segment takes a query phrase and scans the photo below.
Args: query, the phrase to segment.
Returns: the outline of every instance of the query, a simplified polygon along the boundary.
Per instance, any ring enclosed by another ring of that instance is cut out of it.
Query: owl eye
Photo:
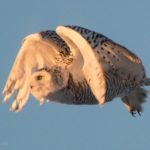
[[[42,80],[43,76],[41,75],[39,75],[35,78],[38,80]]]

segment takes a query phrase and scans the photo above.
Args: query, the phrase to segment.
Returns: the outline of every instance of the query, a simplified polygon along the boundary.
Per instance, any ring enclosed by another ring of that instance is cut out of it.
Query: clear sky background
[[[0,104],[0,150],[73,150],[143,150],[150,149],[150,95],[144,107],[144,111],[141,117],[137,116],[136,118],[132,117],[123,106],[119,99],[115,99],[112,103],[107,103],[102,109],[98,105],[92,106],[73,106],[51,103],[44,105],[42,108],[32,96],[30,98],[27,104],[20,113],[9,112],[9,107],[13,99],[12,99],[5,105]],[[104,34],[115,41],[127,47],[141,57],[147,71],[147,75],[150,75],[150,67],[149,63],[150,53],[150,0],[73,0],[23,0],[0,0],[0,83],[0,93],[2,90],[16,55],[20,46],[21,41],[26,35],[43,30],[50,29],[54,30],[57,25],[66,24],[80,25]],[[0,95],[0,99],[2,100],[2,95]]]

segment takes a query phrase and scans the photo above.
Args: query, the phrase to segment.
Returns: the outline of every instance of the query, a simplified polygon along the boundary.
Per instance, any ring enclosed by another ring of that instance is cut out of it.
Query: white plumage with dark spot
[[[30,92],[42,105],[45,100],[68,104],[74,104],[78,105],[83,104],[97,104],[104,105],[104,103],[111,101],[116,97],[120,98],[130,113],[133,115],[138,111],[139,115],[142,110],[142,104],[145,100],[147,96],[147,92],[143,87],[150,85],[150,79],[146,77],[145,69],[140,59],[136,55],[126,48],[114,42],[103,35],[82,27],[74,26],[57,26],[56,31],[44,31],[27,36],[24,40],[21,48],[17,56],[7,81],[3,92],[5,95],[4,102],[6,102],[11,96],[16,89],[16,95],[10,109],[18,112],[21,110],[29,98]]]

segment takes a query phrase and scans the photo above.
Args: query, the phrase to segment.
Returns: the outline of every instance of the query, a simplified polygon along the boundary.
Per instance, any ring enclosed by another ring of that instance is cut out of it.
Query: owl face
[[[42,70],[38,71],[32,74],[30,85],[31,93],[36,99],[42,103],[42,102],[46,96],[50,93],[53,93],[56,89],[56,87],[53,80],[52,73],[49,72],[45,70]]]

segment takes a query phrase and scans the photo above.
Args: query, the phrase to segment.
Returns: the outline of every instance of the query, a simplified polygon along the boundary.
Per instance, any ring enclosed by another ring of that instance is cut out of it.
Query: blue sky
[[[148,101],[144,106],[144,112],[142,113],[142,117],[131,117],[118,98],[112,102],[107,104],[102,109],[98,105],[94,106],[72,106],[50,103],[40,107],[36,100],[32,96],[21,113],[17,113],[9,112],[9,107],[13,99],[12,99],[5,105],[0,104],[0,150],[27,150],[25,149],[35,150],[84,150],[101,150],[99,149],[108,150],[112,149],[115,150],[133,150],[150,149],[150,97],[146,100]],[[150,49],[149,39],[150,31],[150,0],[144,0],[140,1],[134,0],[81,0],[54,0],[28,0],[24,1],[18,0],[1,0],[0,3],[0,59],[0,91],[1,93],[15,57],[20,46],[21,41],[26,35],[43,30],[50,29],[55,29],[56,26],[62,24],[71,24],[83,26],[96,31],[102,33],[117,42],[127,47],[137,54],[142,60],[149,76],[150,76],[150,67],[149,63]],[[2,95],[0,95],[0,99],[2,100]]]

